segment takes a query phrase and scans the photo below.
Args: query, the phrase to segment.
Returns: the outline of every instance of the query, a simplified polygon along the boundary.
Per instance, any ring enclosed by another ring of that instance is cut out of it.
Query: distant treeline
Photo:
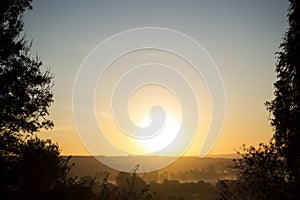
[[[232,159],[226,158],[206,158],[188,157],[184,157],[179,159],[171,165],[165,168],[155,171],[147,173],[140,173],[136,174],[148,183],[153,182],[161,183],[166,180],[177,180],[180,182],[195,182],[202,181],[214,183],[221,179],[229,179],[234,177],[233,169],[231,165],[232,163]],[[94,178],[98,181],[101,181],[107,174],[111,175],[107,178],[110,182],[114,183],[119,172],[104,165],[93,157],[76,156],[71,159],[71,162],[76,162],[75,166],[71,169],[71,175],[73,174],[78,176],[84,179],[89,179]],[[147,159],[147,157],[136,157],[137,160],[142,159]],[[119,159],[117,156],[113,159]],[[124,159],[127,157],[121,157]],[[159,158],[163,160],[163,157]],[[127,171],[130,172],[130,169]]]
[[[171,165],[165,168],[153,172],[141,173],[133,166],[131,172],[120,172],[104,165],[93,157],[75,156],[70,160],[76,164],[72,167],[71,174],[78,176],[79,183],[91,188],[94,193],[98,196],[105,199],[114,198],[114,195],[119,196],[123,194],[127,196],[133,193],[138,196],[142,195],[144,200],[148,196],[155,200],[166,200],[171,199],[180,200],[187,199],[191,200],[206,199],[213,199],[217,192],[219,180],[234,178],[234,172],[232,166],[231,167],[232,160],[228,158],[208,158],[186,157],[181,158]],[[126,157],[115,157],[107,159],[119,160],[126,159]],[[134,157],[135,160],[150,159],[146,157]],[[107,191],[108,196],[105,196],[105,191]],[[155,160],[164,159],[160,157]]]
[[[130,193],[133,193],[138,196],[143,196],[143,199],[147,199],[146,196],[152,197],[148,199],[159,200],[166,200],[170,199],[174,200],[181,200],[185,199],[194,200],[202,199],[204,200],[209,199],[213,199],[216,193],[217,189],[215,185],[211,183],[203,181],[192,182],[186,183],[182,183],[177,180],[165,180],[159,183],[152,181],[148,183],[140,176],[146,174],[142,174],[119,172],[115,179],[114,183],[108,182],[109,174],[105,174],[103,171],[102,175],[106,175],[105,176],[102,181],[95,177],[87,176],[81,178],[80,183],[85,185],[86,187],[90,187],[95,194],[103,198],[103,194],[104,190],[110,191],[109,195],[105,198],[110,198],[114,196],[111,192],[121,193],[126,195],[127,198]],[[99,172],[98,176],[101,174]],[[149,172],[147,175],[151,174]]]

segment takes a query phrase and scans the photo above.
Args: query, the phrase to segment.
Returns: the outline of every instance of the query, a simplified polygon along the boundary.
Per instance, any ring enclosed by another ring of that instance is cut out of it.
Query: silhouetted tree
[[[299,55],[300,49],[300,0],[290,0],[290,4],[288,18],[289,26],[287,31],[280,46],[280,51],[276,53],[278,55],[276,67],[277,79],[275,85],[274,100],[266,103],[267,108],[271,115],[271,124],[274,128],[275,133],[268,144],[260,144],[257,149],[251,146],[247,149],[244,145],[242,149],[243,152],[239,152],[240,158],[235,160],[235,168],[237,171],[237,180],[227,181],[220,181],[218,185],[219,193],[216,199],[295,199],[299,198],[299,190],[300,150],[299,146],[300,142],[299,136],[300,136],[299,128],[300,114],[299,82],[300,78],[299,72],[300,68],[300,59]]]
[[[0,93],[0,133],[6,132],[13,133],[22,131],[26,133],[33,133],[37,131],[41,128],[50,128],[53,126],[53,122],[45,118],[49,113],[48,109],[53,101],[53,94],[51,93],[52,81],[52,76],[49,71],[42,71],[40,68],[42,64],[41,60],[37,57],[32,59],[30,55],[31,42],[28,41],[22,33],[24,24],[22,20],[24,11],[30,9],[31,9],[31,0],[1,0],[0,7]]]
[[[25,140],[20,146],[19,163],[16,174],[17,173],[19,178],[20,188],[20,193],[29,200],[36,197],[41,197],[47,192],[58,185],[66,183],[68,179],[68,173],[71,167],[67,165],[70,158],[64,158],[60,155],[60,151],[58,145],[54,144],[49,140],[42,140],[36,137]]]
[[[4,139],[10,138],[12,143],[18,151],[13,154],[9,152],[12,155],[2,155],[7,152],[2,151],[0,158],[1,167],[0,172],[1,177],[0,182],[0,195],[1,199],[50,199],[78,199],[82,200],[84,199],[88,200],[95,199],[96,195],[92,191],[91,185],[87,185],[79,182],[76,178],[70,178],[69,173],[72,165],[69,164],[70,157],[65,158],[60,155],[60,150],[57,144],[52,143],[51,140],[42,140],[36,137],[32,137],[25,139],[9,136],[11,137],[5,137]],[[3,137],[0,134],[0,141],[3,142]]]
[[[139,166],[137,165],[134,169],[132,174],[124,172],[120,172],[117,177],[116,180],[116,184],[118,187],[118,195],[116,199],[129,200],[148,200],[152,198],[152,192],[150,192],[150,185],[149,185],[141,178],[137,176],[137,171]]]
[[[69,177],[69,172],[70,168],[68,165],[69,158],[64,158],[60,155],[60,151],[58,145],[54,144],[49,140],[40,140],[40,138],[29,136],[43,128],[53,128],[53,122],[45,118],[49,115],[49,108],[53,100],[53,95],[51,91],[53,76],[47,71],[42,72],[41,68],[42,62],[38,57],[31,58],[30,53],[31,43],[26,40],[25,35],[21,35],[23,31],[23,12],[31,8],[31,0],[1,0],[0,3],[0,105],[0,199],[92,199],[93,195],[90,189],[80,184],[74,179]]]
[[[242,148],[242,152],[238,152],[239,158],[234,160],[234,167],[236,170],[237,176],[235,180],[222,180],[218,182],[217,187],[218,193],[215,199],[226,199],[235,200],[239,199],[258,200],[271,199],[278,200],[287,198],[288,185],[286,181],[286,175],[284,167],[284,162],[277,149],[273,140],[271,140],[269,144],[260,143],[258,148],[251,146],[248,149],[244,144]]]
[[[280,51],[277,53],[278,57],[278,61],[276,65],[277,79],[275,85],[274,100],[266,103],[267,107],[271,114],[271,124],[274,128],[275,132],[273,136],[275,140],[275,146],[284,160],[287,174],[287,180],[292,188],[297,192],[297,188],[300,184],[299,180],[300,160],[300,150],[299,146],[300,142],[300,132],[299,128],[300,116],[300,58],[299,54],[300,50],[300,0],[290,0],[290,5],[288,17],[289,26],[287,31],[280,46]]]

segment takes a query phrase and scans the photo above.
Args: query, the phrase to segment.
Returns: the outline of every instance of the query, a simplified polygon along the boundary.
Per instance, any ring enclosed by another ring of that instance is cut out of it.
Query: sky
[[[33,10],[26,12],[24,17],[26,34],[29,39],[33,39],[32,53],[40,55],[43,61],[44,69],[49,68],[54,75],[54,102],[50,110],[50,118],[54,120],[55,127],[51,130],[39,132],[39,136],[43,138],[50,138],[60,146],[64,155],[90,155],[89,148],[85,146],[80,134],[76,128],[73,116],[72,99],[74,85],[78,71],[84,60],[93,48],[106,39],[125,30],[147,27],[158,27],[174,30],[185,34],[197,41],[209,54],[218,68],[219,72],[224,84],[226,99],[226,114],[223,128],[220,133],[220,137],[209,154],[228,154],[235,153],[242,144],[256,145],[260,142],[268,142],[273,132],[268,119],[269,115],[264,106],[264,102],[273,98],[273,86],[276,76],[274,71],[276,62],[275,53],[277,51],[287,27],[287,16],[288,1],[279,0],[269,1],[256,0],[252,1],[241,0],[187,1],[172,0],[152,1],[98,1],[94,0],[84,1],[74,0],[58,1],[35,0],[33,4]],[[205,136],[199,134],[184,155],[198,155]],[[132,111],[136,110],[136,119],[147,106],[156,104],[158,100],[154,98],[153,102],[138,95],[133,97],[147,103],[143,107],[137,108],[133,106]],[[173,102],[177,102],[165,91],[158,94],[156,89],[149,87],[147,90],[151,96],[165,96]],[[112,140],[122,146],[131,146],[126,141],[118,138],[120,136],[112,136]],[[116,155],[118,151],[112,151],[104,145],[102,155]],[[176,114],[176,103],[165,102]],[[105,124],[108,131],[117,129],[109,125],[110,121]],[[100,90],[94,97],[101,102]],[[163,52],[154,52],[154,54],[169,57]],[[96,108],[98,113],[102,112],[101,105]],[[176,128],[177,125],[175,121],[171,127]],[[141,149],[127,151],[135,153]],[[204,123],[204,133],[208,125]],[[171,120],[183,120],[179,117]],[[102,122],[101,115],[97,120]],[[206,116],[210,116],[208,108]],[[131,63],[125,59],[124,63]]]

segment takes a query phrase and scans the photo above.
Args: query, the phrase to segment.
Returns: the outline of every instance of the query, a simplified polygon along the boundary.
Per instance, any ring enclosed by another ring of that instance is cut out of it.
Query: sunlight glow
[[[141,140],[139,140],[139,142],[142,148],[150,153],[156,152],[168,146],[176,137],[179,132],[180,128],[180,124],[176,119],[169,115],[167,115],[166,122],[166,123],[163,129],[160,133],[153,137],[149,139]]]

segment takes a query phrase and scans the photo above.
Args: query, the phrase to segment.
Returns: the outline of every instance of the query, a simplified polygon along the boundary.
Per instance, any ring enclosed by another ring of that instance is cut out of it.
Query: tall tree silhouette
[[[290,5],[288,17],[289,26],[287,31],[280,46],[280,51],[277,53],[278,57],[278,61],[276,66],[277,80],[274,85],[276,89],[274,93],[275,97],[272,101],[266,103],[267,107],[271,114],[271,124],[274,128],[275,131],[274,136],[276,148],[278,148],[280,155],[284,158],[289,182],[295,186],[300,185],[299,179],[300,159],[300,147],[299,149],[300,139],[299,125],[300,119],[300,58],[299,54],[300,50],[300,0],[290,0]]]
[[[22,131],[26,133],[33,133],[37,131],[41,128],[51,128],[54,123],[46,118],[49,113],[48,109],[53,101],[53,94],[51,93],[52,81],[52,75],[47,71],[42,71],[41,68],[42,63],[38,56],[35,58],[31,58],[30,54],[31,42],[28,41],[22,33],[24,27],[23,18],[23,14],[25,10],[31,9],[31,0],[1,0],[0,13],[0,99],[0,132],[13,133]]]
[[[24,135],[32,134],[38,131],[42,128],[49,128],[53,127],[53,122],[45,118],[50,114],[48,110],[53,100],[53,95],[51,91],[53,76],[47,71],[41,71],[42,62],[38,57],[32,58],[30,54],[31,43],[26,38],[23,32],[24,27],[23,18],[23,14],[26,10],[31,9],[31,0],[1,0],[0,3],[0,102],[0,199],[7,199],[34,198],[52,189],[57,185],[65,184],[69,169],[67,166],[68,160],[60,156],[60,151],[58,146],[49,140],[42,140],[30,137],[24,138]]]
[[[300,134],[299,129],[300,114],[299,101],[300,59],[299,55],[300,49],[300,0],[290,0],[290,4],[288,18],[289,26],[287,31],[280,46],[280,50],[276,54],[278,55],[276,66],[277,80],[274,85],[275,89],[274,93],[275,97],[272,101],[266,102],[266,106],[270,113],[271,123],[275,131],[273,136],[268,144],[261,143],[258,148],[251,146],[249,148],[242,146],[242,152],[238,152],[240,157],[234,160],[234,166],[237,171],[237,179],[233,181],[222,181],[218,183],[219,194],[217,194],[216,199],[262,199],[295,199],[299,198],[299,162],[300,151],[299,146],[300,142],[299,138]]]

